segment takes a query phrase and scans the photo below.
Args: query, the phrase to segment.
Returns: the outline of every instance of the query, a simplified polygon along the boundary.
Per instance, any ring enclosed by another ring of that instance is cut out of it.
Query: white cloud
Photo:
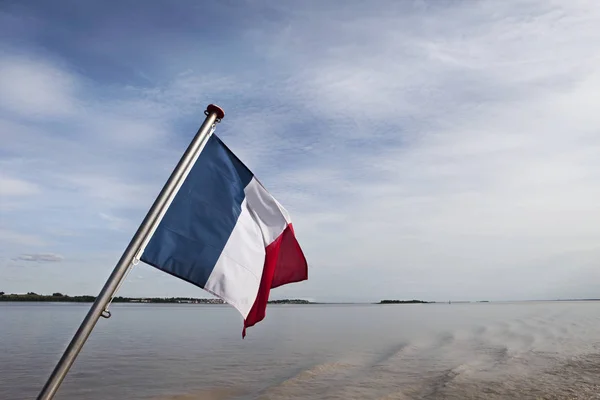
[[[10,177],[0,173],[0,198],[3,199],[8,196],[13,197],[27,196],[39,193],[39,189],[38,185],[23,180]]]
[[[104,220],[108,222],[110,229],[119,231],[129,227],[131,227],[132,224],[130,220],[112,215],[104,213],[100,213],[99,216]]]
[[[22,254],[17,257],[16,256],[16,260],[22,261],[35,262],[56,262],[61,261],[65,258],[62,256],[57,254],[47,253],[35,253],[33,254]]]
[[[48,117],[65,117],[72,114],[78,106],[75,97],[77,89],[77,83],[70,74],[66,73],[60,68],[45,60],[4,54],[0,59],[0,107],[9,112],[16,113],[25,118]]]
[[[105,175],[93,175],[73,174],[62,177],[65,181],[71,183],[83,196],[91,201],[95,201],[101,206],[115,208],[123,207],[127,208],[130,207],[137,208],[152,201],[154,197],[158,194],[160,187],[153,187],[152,185],[126,181],[122,178]]]

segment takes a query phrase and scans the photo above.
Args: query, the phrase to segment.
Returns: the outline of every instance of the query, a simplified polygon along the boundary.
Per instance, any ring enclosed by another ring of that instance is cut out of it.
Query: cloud
[[[122,178],[105,175],[82,175],[72,174],[63,177],[65,183],[70,184],[85,197],[93,201],[97,201],[101,207],[108,208],[113,208],[139,206],[148,202],[152,197],[154,193],[158,193],[159,189],[147,184],[141,184],[133,181],[127,182]]]
[[[12,92],[25,93],[40,98],[40,103],[16,103],[20,109],[15,109],[11,99],[0,103],[0,130],[5,144],[0,162],[4,172],[0,178],[2,197],[1,207],[4,222],[18,230],[28,220],[45,230],[48,226],[73,232],[79,229],[99,229],[100,224],[109,229],[122,229],[140,218],[139,214],[149,207],[203,118],[195,99],[190,96],[206,83],[192,73],[178,75],[162,86],[156,85],[152,88],[135,87],[101,88],[96,82],[73,72],[65,63],[38,56],[12,56],[3,62],[5,69],[34,75],[42,82],[51,82],[59,86],[52,88],[41,85],[29,89],[27,76],[14,75],[9,84]],[[199,114],[197,126],[183,132],[173,129],[173,122],[186,113]],[[42,91],[55,90],[60,107],[47,107],[42,101],[46,93],[32,93],[33,89]],[[14,200],[15,195],[44,194],[35,199]],[[48,124],[39,120],[38,116],[59,121]],[[97,95],[102,89],[112,93],[110,97]],[[36,107],[44,109],[44,113],[35,111]]]
[[[103,213],[99,213],[99,217],[108,222],[110,229],[120,231],[126,228],[131,228],[132,224],[130,220],[125,218],[121,218],[116,216]]]
[[[0,177],[0,194],[3,199],[7,197],[16,197],[27,196],[39,193],[39,187],[35,184],[19,179],[9,177],[2,174]]]
[[[77,84],[70,74],[45,60],[38,60],[32,57],[17,56],[4,53],[0,59],[0,107],[8,112],[15,113],[25,118],[50,117],[66,117],[73,113],[78,107],[75,97],[77,89]]]
[[[61,261],[65,258],[63,256],[55,254],[48,254],[40,253],[38,254],[22,254],[15,258],[15,260],[33,262],[56,262]]]

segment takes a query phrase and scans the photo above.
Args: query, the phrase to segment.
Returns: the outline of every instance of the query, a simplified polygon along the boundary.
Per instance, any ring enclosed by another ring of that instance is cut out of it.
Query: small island
[[[0,301],[9,302],[62,302],[85,303],[90,303],[96,301],[96,296],[84,295],[69,296],[58,292],[48,295],[38,294],[33,292],[29,292],[25,294],[7,294],[0,291]],[[113,303],[165,303],[188,304],[226,304],[223,300],[216,298],[203,298],[175,297],[161,298],[157,297],[147,298],[141,298],[117,296],[113,299]],[[270,304],[313,304],[309,301],[296,299],[284,299],[282,300],[275,300],[267,302]]]
[[[427,304],[432,303],[434,302],[430,302],[419,300],[382,300],[377,304]]]
[[[284,299],[282,300],[276,300],[268,301],[269,304],[316,304],[307,300],[295,299]]]

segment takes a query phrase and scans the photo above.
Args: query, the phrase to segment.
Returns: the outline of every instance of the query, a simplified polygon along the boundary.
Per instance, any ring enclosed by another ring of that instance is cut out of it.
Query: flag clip
[[[102,317],[107,319],[111,317],[111,312],[107,309],[106,309],[102,311],[101,315]]]
[[[216,123],[220,123],[221,122],[221,118],[218,118],[218,116],[215,120]],[[210,112],[206,111],[203,113],[207,116],[210,114],[208,113]]]

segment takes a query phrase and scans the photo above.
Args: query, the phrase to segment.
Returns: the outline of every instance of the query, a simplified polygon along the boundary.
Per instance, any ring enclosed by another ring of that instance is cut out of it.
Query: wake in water
[[[480,326],[468,332],[446,332],[430,340],[417,343],[399,343],[385,349],[379,353],[355,362],[328,362],[314,365],[258,393],[244,397],[248,399],[274,400],[283,399],[363,399],[396,400],[419,399],[427,400],[446,399],[530,399],[534,400],[583,399],[600,399],[600,352],[596,344],[591,343],[586,350],[578,346],[579,351],[564,352],[579,334],[575,326],[563,327],[549,324],[545,321],[523,319],[508,323],[504,322],[487,326]]]
[[[224,400],[233,398],[240,394],[239,390],[235,390],[226,388],[216,388],[212,389],[204,390],[197,391],[190,393],[171,395],[164,397],[160,397],[152,400]]]

